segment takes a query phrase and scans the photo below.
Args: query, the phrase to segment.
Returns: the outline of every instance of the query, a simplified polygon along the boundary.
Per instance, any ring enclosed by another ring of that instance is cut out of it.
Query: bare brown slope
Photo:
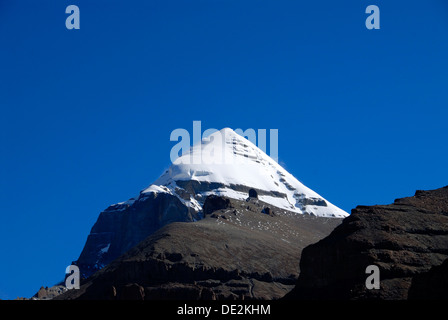
[[[298,263],[302,248],[328,235],[342,220],[333,218],[321,218],[281,211],[256,199],[251,199],[247,202],[230,199],[226,207],[215,211],[204,219],[196,222],[182,222],[169,224],[144,240],[125,254],[95,274],[78,290],[72,290],[60,296],[60,299],[244,299],[274,299],[282,297],[293,288],[299,272]]]

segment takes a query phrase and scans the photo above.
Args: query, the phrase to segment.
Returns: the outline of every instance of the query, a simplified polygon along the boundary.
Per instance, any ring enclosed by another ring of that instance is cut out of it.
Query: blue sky
[[[390,204],[395,198],[413,195],[416,189],[432,189],[447,185],[448,53],[448,3],[443,0],[417,1],[412,0],[382,1],[214,0],[164,1],[2,0],[0,4],[0,202],[0,299],[12,299],[18,296],[31,297],[41,286],[52,285],[63,278],[66,266],[79,256],[87,236],[99,213],[109,205],[132,197],[158,177],[170,165],[170,132],[178,127],[192,131],[193,120],[201,120],[203,128],[279,129],[279,162],[303,183],[346,211],[359,205]],[[368,31],[365,26],[365,9],[371,3],[381,9],[381,29]],[[81,12],[81,30],[67,30],[65,8],[72,4],[78,5]]]

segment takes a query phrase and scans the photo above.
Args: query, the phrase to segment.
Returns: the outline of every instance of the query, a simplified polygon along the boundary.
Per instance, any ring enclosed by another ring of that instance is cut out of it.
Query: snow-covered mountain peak
[[[318,194],[305,186],[254,144],[228,127],[211,134],[196,144],[187,152],[175,160],[167,171],[149,187],[142,191],[142,195],[149,192],[166,192],[177,196],[183,202],[191,208],[198,211],[202,211],[202,204],[206,196],[210,194],[217,194],[244,201],[248,195],[247,190],[256,189],[259,199],[282,209],[302,214],[333,217],[344,217],[349,215],[323,198]]]

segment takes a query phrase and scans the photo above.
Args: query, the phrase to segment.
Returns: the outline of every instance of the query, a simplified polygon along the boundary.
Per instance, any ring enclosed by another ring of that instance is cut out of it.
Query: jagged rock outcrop
[[[249,188],[248,195],[249,193],[249,198],[258,198],[258,194],[256,190],[251,188],[250,190]]]
[[[68,290],[65,286],[61,285],[54,285],[56,286],[48,287],[44,287],[42,286],[39,290],[31,299],[34,300],[50,300],[59,295],[67,291]]]
[[[301,272],[295,289],[285,297],[291,299],[379,299],[402,300],[410,298],[422,298],[432,290],[428,287],[440,283],[446,283],[446,262],[442,264],[448,257],[448,186],[440,189],[429,191],[417,191],[413,197],[398,199],[391,205],[359,206],[326,238],[304,249],[300,261]],[[366,267],[370,265],[377,265],[380,271],[380,289],[367,290],[365,283],[367,276]],[[444,292],[446,298],[446,289],[440,288],[439,292]],[[439,297],[438,293],[431,297]]]
[[[214,211],[198,221],[185,223],[179,222],[172,223],[163,227],[83,282],[79,290],[70,290],[56,299],[203,299],[211,300],[218,299],[276,299],[282,297],[293,288],[299,272],[297,264],[302,248],[327,236],[342,219],[315,217],[276,209],[276,215],[262,214],[262,209],[272,209],[270,205],[254,198],[247,201],[210,196],[213,203],[224,204],[223,208]]]
[[[203,209],[203,214],[206,215],[210,214],[215,211],[222,209],[225,209],[230,207],[230,200],[226,198],[220,196],[214,195],[209,195],[204,202]]]
[[[270,216],[275,216],[275,214],[271,208],[269,207],[264,207],[261,212]]]

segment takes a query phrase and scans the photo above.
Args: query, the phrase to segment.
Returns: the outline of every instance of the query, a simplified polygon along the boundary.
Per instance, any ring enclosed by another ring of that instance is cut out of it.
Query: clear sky
[[[416,189],[432,189],[448,185],[448,129],[448,2],[444,0],[345,1],[253,0],[149,0],[145,1],[89,0],[0,0],[0,277],[0,300],[32,295],[42,286],[50,286],[63,279],[66,266],[78,258],[90,229],[101,211],[111,204],[129,199],[151,183],[170,165],[171,131],[177,128],[192,130],[193,120],[201,120],[203,128],[279,129],[279,162],[303,183],[348,212],[357,205],[388,204],[396,198],[413,195]],[[365,9],[372,3],[381,9],[380,30],[367,30]],[[65,8],[72,4],[80,6],[80,30],[67,30]]]

